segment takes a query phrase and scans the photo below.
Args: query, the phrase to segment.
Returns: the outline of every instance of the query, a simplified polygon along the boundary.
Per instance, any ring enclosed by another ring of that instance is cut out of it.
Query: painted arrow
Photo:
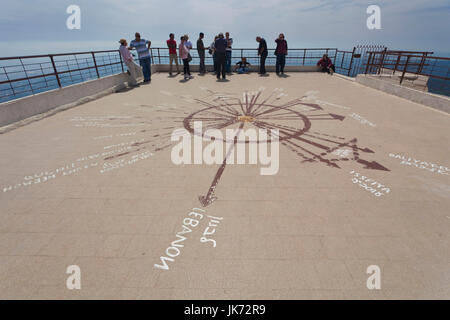
[[[363,164],[366,166],[363,168],[368,169],[379,170],[386,171],[390,171],[389,169],[383,166],[377,162],[375,161],[370,162],[362,159],[358,159],[357,162],[361,164]]]
[[[236,137],[238,137],[245,124],[244,121],[237,130],[237,133],[233,136],[235,136],[235,138],[234,143],[230,146],[224,159],[214,178],[206,195],[204,196],[199,196],[198,198],[200,202],[203,207],[206,207],[210,205],[216,200],[219,198],[215,195],[215,190],[226,167],[227,163],[227,161],[229,157],[233,151],[237,142],[237,138]]]

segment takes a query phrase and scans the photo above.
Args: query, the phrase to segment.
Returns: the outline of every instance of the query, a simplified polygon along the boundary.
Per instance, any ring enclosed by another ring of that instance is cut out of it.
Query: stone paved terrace
[[[155,74],[151,85],[109,95],[0,135],[0,299],[339,299],[450,298],[450,156],[450,118],[448,114],[371,89],[340,77],[316,73],[291,73],[286,77],[247,75],[232,75],[229,82],[216,82],[213,76],[196,77],[186,83],[163,74]],[[260,165],[176,165],[172,163],[170,136],[174,129],[193,126],[195,120],[203,120],[208,127],[227,128],[260,126],[280,129],[280,167],[277,175],[260,175]],[[66,268],[74,264],[81,268],[81,290],[68,290]],[[382,290],[367,290],[367,270],[370,265],[380,266]],[[218,198],[204,208],[198,198],[209,195]],[[250,110],[251,120],[239,118],[245,109]],[[201,242],[202,237],[216,241]]]

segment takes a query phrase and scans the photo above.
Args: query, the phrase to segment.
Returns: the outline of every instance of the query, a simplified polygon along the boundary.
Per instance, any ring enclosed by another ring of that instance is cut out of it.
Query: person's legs
[[[137,77],[136,69],[135,67],[135,63],[132,61],[127,61],[126,63],[127,67],[130,72],[130,78],[129,85],[131,86],[135,86],[137,83],[136,79]]]
[[[148,74],[149,76],[148,81],[151,81],[151,74],[152,76],[151,69],[151,61],[150,56],[147,60],[148,66]]]
[[[179,69],[178,58],[177,54],[171,54],[169,55],[170,57],[170,72],[168,72],[172,75],[173,66],[173,62],[175,62],[177,73],[179,73]]]
[[[188,59],[183,59],[184,73],[184,74],[185,79],[188,75]]]
[[[286,55],[284,54],[282,54],[281,57],[280,65],[280,69],[281,73],[285,74],[284,73],[284,71],[286,59]]]
[[[239,67],[238,73],[241,74],[245,74],[249,72],[249,68],[245,67],[241,67],[240,69]]]
[[[333,64],[330,66],[330,70],[331,69],[333,73],[337,71],[335,71],[335,66]]]
[[[214,68],[214,72],[217,73],[217,53],[214,52],[213,56]]]
[[[222,63],[225,58],[225,55],[221,53],[217,53],[216,56],[216,75],[218,79],[220,78],[222,66]]]
[[[214,61],[214,68],[216,75],[217,79],[221,78],[220,77],[220,59],[219,55],[215,53],[214,56],[215,56]]]
[[[203,74],[203,72],[204,74],[206,70],[205,67],[205,53],[204,51],[200,51],[198,52],[200,60],[199,72]]]
[[[172,68],[174,57],[174,55],[173,54],[169,54],[169,74],[172,75]]]
[[[281,59],[281,55],[279,54],[277,54],[276,59],[276,74],[279,74],[280,72]]]
[[[144,78],[144,83],[147,79],[147,68],[145,67],[146,63],[145,64],[145,59],[139,59],[140,66],[141,66]]]
[[[132,65],[135,70],[136,78],[143,78],[143,72],[141,67],[134,61],[132,61]]]
[[[225,79],[226,77],[226,72],[227,74],[226,67],[227,59],[226,55],[223,55],[222,59],[221,60],[221,66],[220,70],[221,68],[222,78]]]
[[[261,74],[265,74],[266,72],[265,64],[267,56],[267,53],[263,53],[262,55],[261,53],[260,66],[260,72]]]
[[[180,72],[178,60],[178,57],[175,53],[175,61],[177,72],[178,75]]]
[[[232,51],[226,51],[226,71],[227,73],[231,73],[231,65]]]
[[[140,65],[141,65],[144,77],[144,82],[149,82],[151,79],[151,70],[150,61],[150,57],[147,58],[141,59],[140,60]]]

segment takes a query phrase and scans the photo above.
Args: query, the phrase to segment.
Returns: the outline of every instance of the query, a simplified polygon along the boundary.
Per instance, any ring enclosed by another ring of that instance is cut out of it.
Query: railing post
[[[349,67],[348,76],[350,76],[352,68],[353,61],[355,52],[356,51],[356,47],[354,47],[352,52],[351,59]]]
[[[421,73],[425,62],[425,60],[427,57],[428,53],[423,53],[422,56],[421,62],[418,69],[418,73]]]
[[[307,49],[304,49],[303,62],[303,67],[305,64],[306,50]]]
[[[59,88],[63,87],[61,85],[61,84],[57,70],[54,60],[53,55],[49,55],[54,71],[55,75]]]
[[[158,56],[158,61],[160,65],[161,63],[161,61],[160,48],[157,48]]]
[[[401,57],[401,54],[397,53],[398,57],[396,63],[394,67],[393,74],[394,75],[397,70]]]
[[[372,52],[370,52],[369,55],[369,57],[367,61],[365,73],[366,74],[368,73],[370,62],[371,64]]]
[[[381,70],[383,66],[386,52],[387,50],[387,49],[386,47],[383,51],[383,52],[379,65],[378,73],[379,75],[381,74]]]
[[[123,73],[124,71],[124,66],[122,56],[120,52],[121,51],[118,51],[120,59],[122,70]]]
[[[407,58],[405,65],[400,81],[400,85],[402,84],[405,74],[406,73],[410,58],[410,55],[408,55]]]
[[[100,78],[99,72],[96,61],[95,54],[96,53],[92,52],[91,53],[93,60],[96,71],[97,77]]]

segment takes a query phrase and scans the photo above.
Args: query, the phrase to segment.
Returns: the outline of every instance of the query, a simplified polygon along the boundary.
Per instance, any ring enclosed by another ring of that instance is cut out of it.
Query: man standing
[[[216,41],[214,46],[217,57],[217,77],[218,81],[220,78],[221,73],[222,75],[222,79],[226,80],[226,53],[227,45],[228,45],[227,41],[224,37],[223,33],[220,33],[217,40]]]
[[[169,40],[167,40],[167,45],[169,49],[169,64],[170,62],[169,73],[171,77],[172,75],[172,70],[173,62],[175,61],[177,72],[178,75],[180,73],[179,70],[177,51],[177,44],[175,39],[175,35],[172,33],[170,33],[169,38]]]
[[[266,74],[266,70],[265,65],[266,59],[268,55],[267,43],[266,43],[265,39],[260,37],[261,36],[257,36],[256,39],[257,42],[259,42],[258,54],[260,57],[260,69],[259,74],[264,75]]]
[[[277,55],[276,64],[276,74],[279,75],[281,71],[281,74],[284,74],[284,70],[286,58],[286,56],[288,52],[288,46],[283,33],[281,33],[277,39],[274,41],[278,44],[277,45],[275,52],[276,57]]]
[[[134,87],[138,86],[137,81],[137,77],[141,77],[142,75],[142,71],[140,67],[135,63],[132,55],[130,51],[128,50],[127,45],[128,45],[126,40],[121,38],[119,42],[121,45],[119,49],[119,50],[122,56],[124,62],[127,66],[131,79],[129,83],[130,87]]]
[[[233,39],[231,38],[229,32],[226,32],[226,39],[227,43],[226,54],[226,71],[229,75],[231,73],[231,69],[232,51]]]
[[[204,35],[205,34],[201,32],[199,35],[199,39],[197,41],[197,49],[200,61],[199,72],[202,75],[206,73],[205,62],[205,49],[206,49],[203,42]]]
[[[143,72],[144,78],[144,83],[151,83],[151,65],[150,54],[149,50],[151,45],[151,42],[147,40],[141,38],[140,34],[137,32],[135,35],[135,39],[131,41],[129,49],[135,48],[137,50],[140,63]]]

